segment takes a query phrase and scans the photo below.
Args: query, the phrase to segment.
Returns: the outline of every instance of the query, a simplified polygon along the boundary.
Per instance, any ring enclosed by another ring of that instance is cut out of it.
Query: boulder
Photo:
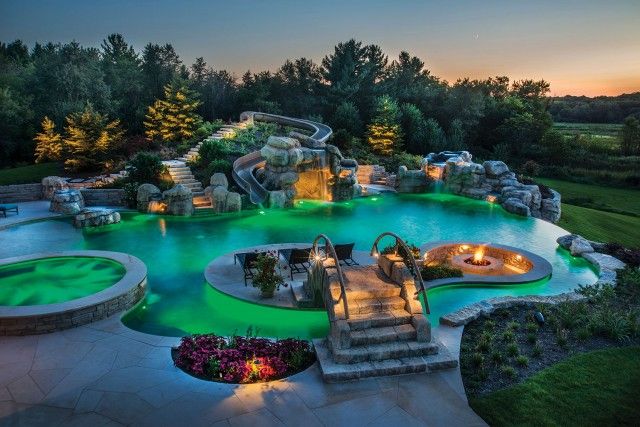
[[[397,193],[421,193],[426,192],[429,182],[426,173],[422,170],[408,170],[406,166],[400,166],[396,175],[395,186]]]
[[[121,218],[119,213],[113,210],[100,208],[86,208],[74,216],[74,226],[79,228],[88,227],[93,227],[118,223]]]
[[[45,200],[51,200],[54,192],[57,190],[65,190],[69,188],[67,181],[64,178],[56,176],[47,176],[42,179],[41,184],[42,184],[43,198]]]
[[[581,256],[582,254],[595,252],[593,248],[588,241],[581,236],[576,235],[573,239],[570,245],[569,250],[573,256]]]
[[[179,184],[171,189],[164,192],[163,195],[163,199],[167,206],[167,213],[180,216],[190,216],[194,213],[193,198],[192,193],[190,189],[180,184]]]
[[[550,190],[553,196],[550,198],[542,198],[540,205],[540,217],[545,220],[549,221],[553,223],[557,223],[560,219],[561,215],[561,197],[559,193],[554,190]]]
[[[282,149],[287,150],[299,147],[299,143],[296,139],[288,137],[276,136],[270,136],[267,141],[267,145],[278,149]]]
[[[143,184],[138,187],[136,201],[137,199],[137,210],[144,213],[148,212],[149,202],[154,201],[158,201],[162,199],[162,194],[160,190],[155,186],[147,183],[148,184]]]
[[[260,153],[265,159],[267,164],[271,166],[287,166],[289,161],[289,156],[287,150],[273,147],[269,145],[266,145],[261,148]]]
[[[269,193],[268,202],[268,206],[271,208],[281,208],[285,207],[287,201],[286,198],[285,192],[280,190],[281,191],[270,191]]]
[[[242,207],[242,203],[241,194],[234,192],[228,192],[226,198],[226,207],[225,212],[237,212],[241,211]]]
[[[505,200],[502,204],[503,208],[509,212],[512,213],[524,216],[530,216],[531,212],[529,206],[525,205],[520,199],[512,197]]]
[[[286,172],[279,175],[278,179],[280,187],[282,188],[294,185],[299,179],[299,174],[295,172],[289,171],[291,172]]]
[[[84,201],[80,191],[72,189],[68,189],[64,190],[55,190],[52,197],[49,211],[69,215],[75,215],[81,212],[84,207]]]
[[[569,234],[567,235],[561,236],[557,238],[556,242],[562,247],[567,250],[569,250],[573,241],[573,240],[578,236],[573,234]]]
[[[221,186],[225,188],[226,189],[228,189],[228,181],[226,175],[222,173],[214,173],[211,177],[210,179],[210,183],[211,187],[217,187]]]
[[[506,172],[510,172],[508,166],[502,161],[485,161],[483,164],[487,176],[493,178],[499,177]]]
[[[228,191],[225,187],[215,187],[211,193],[211,199],[213,208],[217,213],[221,213],[226,212],[226,206]]]

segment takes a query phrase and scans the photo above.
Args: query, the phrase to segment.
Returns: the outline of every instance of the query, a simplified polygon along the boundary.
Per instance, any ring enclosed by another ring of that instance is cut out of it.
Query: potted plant
[[[278,260],[277,254],[276,254],[270,252],[265,254],[258,256],[256,263],[256,268],[257,272],[252,282],[254,287],[259,288],[264,298],[270,298],[274,296],[275,290],[280,288],[278,287],[284,283],[284,278],[277,272]]]

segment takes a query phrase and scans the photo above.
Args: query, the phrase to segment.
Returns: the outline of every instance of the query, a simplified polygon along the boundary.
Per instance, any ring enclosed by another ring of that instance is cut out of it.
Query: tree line
[[[443,149],[470,149],[479,157],[525,160],[544,160],[548,151],[558,150],[550,113],[549,84],[543,80],[510,81],[505,75],[482,80],[465,78],[448,82],[432,74],[421,59],[406,52],[391,60],[379,46],[352,40],[340,43],[317,64],[308,58],[289,59],[275,71],[246,72],[238,79],[226,70],[216,70],[199,57],[190,65],[184,64],[171,44],[147,44],[139,53],[118,33],[105,38],[99,48],[83,47],[78,42],[37,44],[31,50],[23,42],[0,43],[0,147],[3,165],[31,162],[40,154],[35,149],[36,138],[50,137],[68,147],[75,127],[86,133],[98,126],[111,126],[112,149],[101,156],[128,155],[145,148],[149,141],[158,140],[180,142],[194,135],[193,126],[201,121],[237,120],[240,112],[250,110],[307,118],[328,123],[335,131],[333,143],[362,159],[383,161],[391,156],[420,155]],[[173,119],[187,117],[194,122],[177,121],[170,129],[166,125],[168,113]],[[65,130],[65,136],[53,132],[56,127]]]

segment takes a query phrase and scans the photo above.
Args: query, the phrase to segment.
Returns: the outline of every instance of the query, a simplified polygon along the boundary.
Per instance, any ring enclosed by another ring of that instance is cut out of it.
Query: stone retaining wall
[[[0,336],[7,335],[24,335],[43,334],[75,327],[101,320],[114,314],[128,310],[141,300],[145,293],[146,283],[146,279],[125,294],[104,302],[91,306],[45,316],[35,316],[11,318],[0,318]]]
[[[85,188],[80,190],[85,202],[85,206],[124,206],[125,193],[123,189],[87,189]]]
[[[20,202],[33,201],[42,199],[42,186],[39,182],[35,184],[21,184],[0,186],[0,203],[15,203]]]

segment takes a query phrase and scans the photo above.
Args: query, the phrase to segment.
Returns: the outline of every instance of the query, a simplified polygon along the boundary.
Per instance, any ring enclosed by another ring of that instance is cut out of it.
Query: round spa
[[[136,304],[144,295],[147,271],[145,265],[137,258],[124,253],[103,251],[70,251],[51,254],[42,253],[0,260],[0,335],[19,335],[44,333],[73,327],[99,320],[117,312],[126,310]]]

